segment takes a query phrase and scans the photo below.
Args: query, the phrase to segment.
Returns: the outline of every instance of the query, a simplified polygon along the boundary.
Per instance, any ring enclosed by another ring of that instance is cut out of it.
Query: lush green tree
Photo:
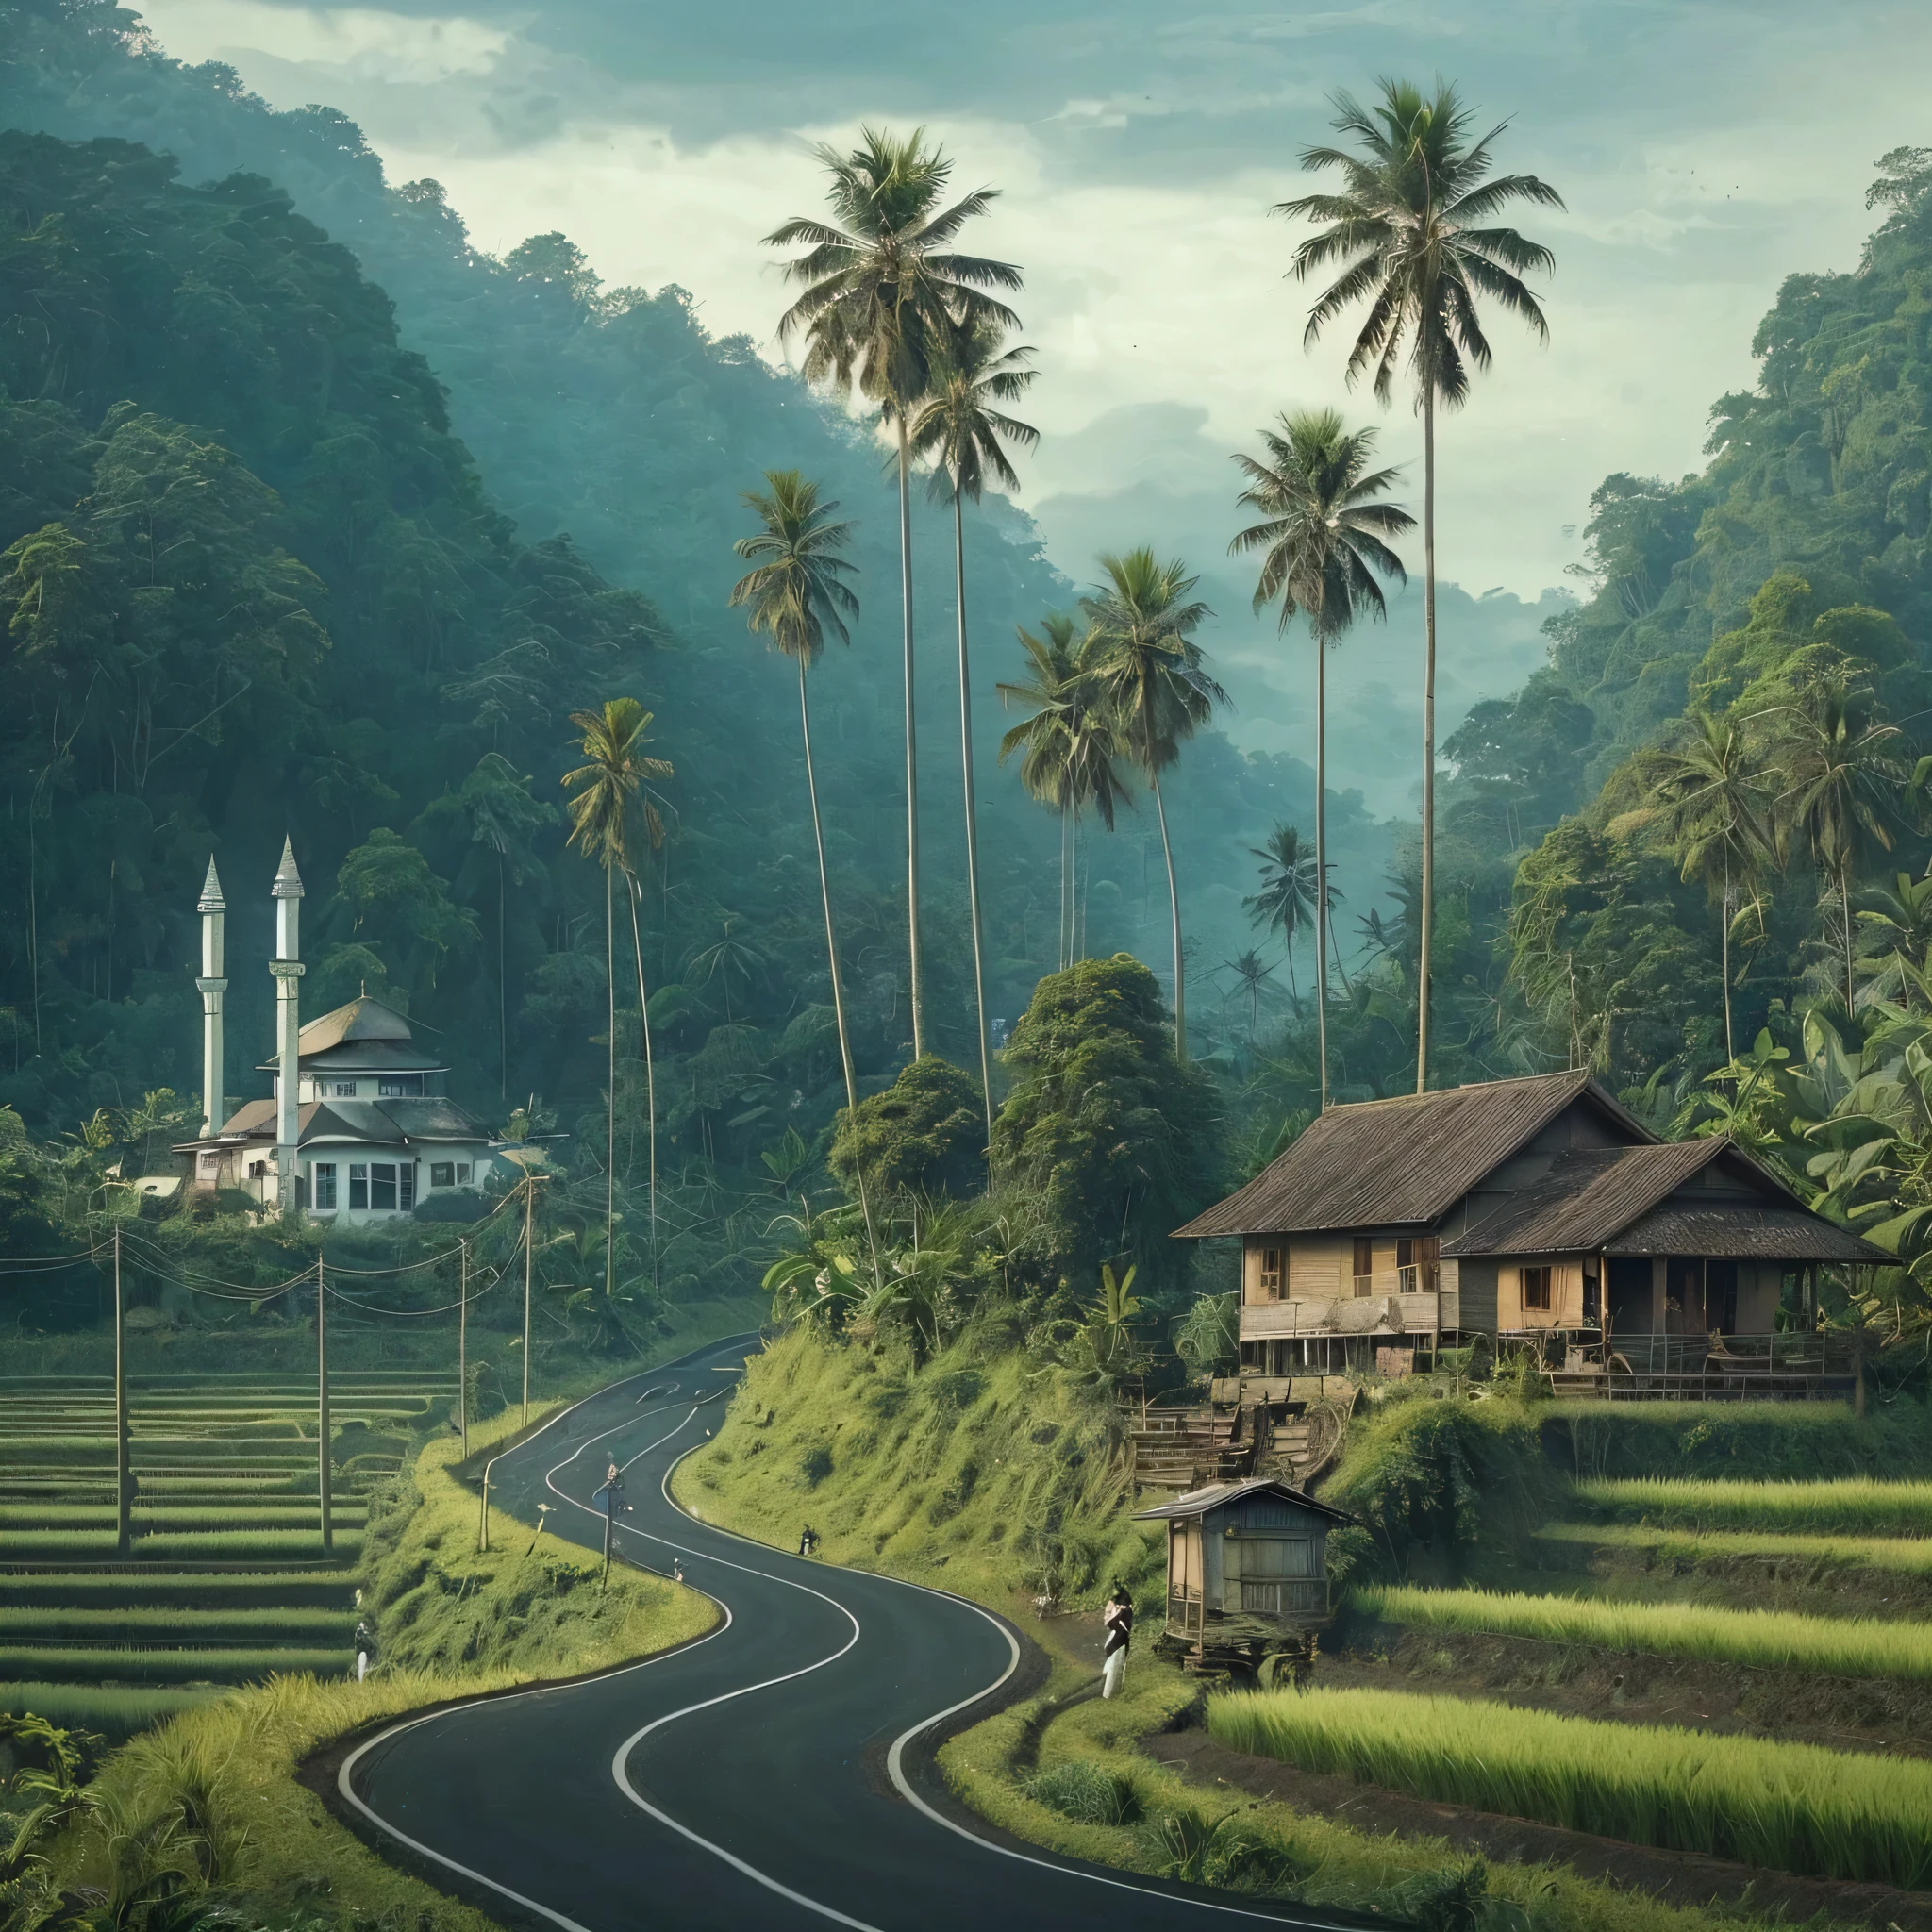
[[[450,954],[465,952],[478,938],[474,916],[450,899],[447,882],[433,873],[422,852],[391,829],[376,826],[362,844],[345,856],[337,876],[337,898],[354,939],[395,954],[405,982],[421,994],[434,988],[440,966]]]
[[[1023,276],[1012,265],[953,252],[965,223],[987,210],[997,191],[981,189],[941,208],[952,163],[916,129],[908,138],[868,128],[849,156],[824,144],[816,151],[828,175],[833,222],[795,216],[764,240],[769,247],[803,246],[806,252],[786,263],[786,278],[805,291],[779,320],[780,340],[803,333],[807,379],[847,392],[854,389],[880,408],[897,440],[907,763],[909,977],[914,1057],[924,1053],[924,982],[921,944],[910,504],[911,427],[915,410],[931,389],[934,367],[960,330],[1016,327],[1018,319],[990,290],[1017,291]]]
[[[1006,1050],[1016,1081],[995,1122],[995,1166],[1002,1192],[1027,1206],[1019,1239],[1029,1247],[1028,1263],[1043,1290],[1084,1294],[1104,1261],[1138,1264],[1145,1280],[1158,1281],[1173,1274],[1175,1259],[1167,1235],[1214,1196],[1222,1182],[1222,1123],[1210,1076],[1176,1058],[1158,983],[1143,964],[1124,954],[1042,977]]]
[[[661,819],[644,788],[649,780],[671,776],[673,765],[643,751],[654,716],[633,698],[606,699],[599,710],[573,712],[586,763],[565,774],[560,783],[574,794],[569,801],[570,842],[604,870],[608,1048],[605,1263],[607,1301],[614,1297],[617,1254],[615,1128],[617,1101],[614,951],[614,881],[623,872],[637,942],[636,900],[629,888],[636,872],[632,842],[639,832],[654,847],[663,840]],[[647,1076],[651,1237],[655,1258],[658,1244],[657,1160],[657,1105],[641,941],[636,945],[642,1039]]]
[[[841,1116],[827,1158],[832,1173],[857,1195],[862,1182],[866,1197],[890,1207],[893,1196],[909,1196],[920,1203],[974,1192],[985,1173],[984,1101],[968,1074],[931,1054],[904,1067],[889,1089],[865,1098]]]
[[[1679,850],[1682,877],[1697,877],[1719,908],[1722,934],[1725,1058],[1734,1059],[1730,948],[1733,927],[1741,911],[1740,894],[1748,890],[1754,898],[1775,857],[1769,809],[1770,792],[1757,752],[1740,719],[1695,713],[1681,741],[1659,751],[1652,767],[1652,794],[1665,814],[1668,833]]]
[[[991,1131],[992,1101],[986,999],[968,641],[963,503],[980,500],[988,475],[1014,491],[1020,486],[1003,443],[1030,448],[1039,433],[998,407],[1020,399],[1034,378],[1030,348],[1005,348],[1002,329],[987,320],[949,330],[930,371],[930,389],[913,415],[908,438],[913,457],[933,458],[935,491],[950,498],[954,515],[959,700],[968,887],[979,1060],[989,1142]]]
[[[767,472],[767,491],[746,491],[743,502],[760,518],[760,532],[734,543],[735,554],[755,566],[732,589],[730,605],[747,608],[750,629],[769,635],[774,648],[795,662],[798,674],[801,732],[822,898],[828,974],[848,1110],[858,1106],[857,1083],[845,1014],[825,849],[811,742],[808,673],[821,657],[828,635],[849,644],[848,620],[858,617],[858,602],[845,580],[856,567],[841,554],[849,541],[852,525],[832,520],[838,504],[820,501],[817,487],[793,471]]]
[[[1774,801],[1774,824],[1782,849],[1802,841],[1837,902],[1846,1014],[1854,1013],[1856,933],[1850,904],[1851,876],[1872,851],[1891,851],[1895,818],[1907,775],[1897,755],[1900,728],[1873,713],[1869,692],[1841,673],[1817,679],[1799,702],[1781,709],[1768,753],[1778,789]]]
[[[1043,637],[1017,628],[1031,674],[1020,681],[998,684],[1003,701],[1033,705],[1032,714],[1003,736],[999,754],[1002,764],[1016,751],[1023,754],[1019,775],[1029,794],[1057,809],[1061,820],[1059,971],[1074,961],[1077,948],[1076,891],[1079,820],[1090,807],[1111,832],[1119,805],[1132,801],[1117,764],[1124,755],[1116,715],[1098,674],[1105,645],[1091,632],[1076,642],[1076,624],[1069,613],[1050,613],[1041,622]]]
[[[1298,612],[1305,617],[1316,651],[1315,876],[1326,880],[1326,652],[1363,612],[1385,620],[1387,608],[1377,575],[1407,580],[1403,566],[1386,541],[1413,527],[1414,519],[1398,506],[1378,501],[1396,479],[1393,469],[1371,470],[1374,431],[1349,432],[1338,411],[1322,409],[1283,413],[1278,431],[1263,430],[1267,459],[1236,457],[1248,485],[1238,500],[1265,518],[1231,540],[1230,554],[1261,554],[1261,570],[1254,598],[1256,611],[1278,603],[1281,632]],[[1328,1105],[1326,951],[1328,936],[1326,894],[1316,896],[1317,1029],[1322,1108]]]
[[[1547,341],[1548,321],[1522,276],[1554,268],[1551,251],[1492,220],[1513,201],[1560,208],[1557,192],[1532,175],[1494,175],[1491,148],[1507,123],[1472,142],[1473,118],[1453,86],[1440,81],[1432,96],[1408,82],[1387,80],[1378,103],[1366,108],[1345,93],[1334,97],[1336,130],[1355,140],[1356,149],[1311,145],[1300,157],[1305,171],[1340,173],[1341,192],[1307,195],[1279,205],[1275,212],[1317,224],[1317,232],[1297,246],[1291,273],[1298,280],[1339,266],[1341,272],[1315,299],[1304,338],[1312,344],[1325,325],[1360,301],[1369,307],[1345,365],[1350,382],[1372,370],[1374,392],[1386,404],[1405,350],[1424,422],[1424,637],[1422,883],[1419,980],[1417,1091],[1425,1090],[1428,1072],[1435,870],[1435,703],[1437,649],[1435,575],[1435,420],[1438,408],[1455,408],[1468,399],[1471,366],[1487,370],[1493,357],[1479,316],[1482,300],[1492,300]]]
[[[1184,956],[1177,884],[1159,774],[1178,758],[1180,745],[1211,717],[1215,706],[1227,704],[1227,694],[1207,670],[1205,655],[1190,635],[1208,613],[1206,604],[1188,598],[1196,582],[1177,558],[1161,564],[1148,546],[1122,554],[1108,554],[1099,558],[1107,582],[1083,603],[1098,655],[1094,670],[1096,684],[1114,718],[1124,750],[1146,775],[1157,808],[1169,886],[1173,938],[1174,1050],[1181,1061],[1187,1059]]]

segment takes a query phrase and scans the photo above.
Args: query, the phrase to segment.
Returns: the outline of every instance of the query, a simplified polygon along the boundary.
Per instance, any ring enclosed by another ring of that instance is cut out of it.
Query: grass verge
[[[0,1648],[0,1683],[33,1677],[43,1681],[110,1682],[158,1685],[208,1683],[225,1686],[259,1681],[276,1672],[303,1672],[334,1675],[351,1670],[355,1657],[348,1646],[217,1648],[152,1650],[8,1645]]]
[[[1428,1797],[1624,1840],[1713,1856],[1809,1875],[1917,1888],[1932,1880],[1932,1764],[1744,1738],[1607,1724],[1475,1701],[1363,1690],[1314,1690],[1307,1692],[1238,1692],[1210,1702],[1208,1727],[1216,1740],[1234,1748]]]
[[[1839,1620],[1765,1609],[1739,1609],[1678,1603],[1641,1603],[1476,1590],[1428,1590],[1404,1586],[1361,1585],[1350,1591],[1350,1607],[1357,1614],[1415,1628],[1513,1636],[1552,1642],[1845,1676],[1932,1680],[1932,1625],[1877,1619]]]
[[[1666,1478],[1602,1479],[1586,1477],[1574,1482],[1575,1499],[1625,1519],[1694,1530],[1766,1530],[1867,1536],[1923,1537],[1932,1532],[1932,1481],[1845,1477],[1816,1481],[1755,1481]]]

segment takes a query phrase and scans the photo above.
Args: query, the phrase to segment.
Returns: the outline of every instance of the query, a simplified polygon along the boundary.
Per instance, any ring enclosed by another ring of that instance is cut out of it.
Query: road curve
[[[675,1565],[724,1612],[709,1637],[589,1680],[479,1700],[395,1724],[359,1745],[341,1761],[337,1790],[350,1816],[379,1844],[394,1840],[507,1918],[536,1917],[570,1932],[624,1932],[643,1923],[779,1932],[838,1924],[869,1932],[1016,1932],[1103,1921],[1115,1932],[1237,1932],[1244,1922],[1328,1926],[1336,1922],[1031,1853],[978,1835],[927,1794],[937,1789],[921,1738],[977,1705],[991,1710],[1019,1663],[1020,1646],[1003,1622],[966,1601],[880,1576],[795,1557],[693,1521],[671,1504],[666,1484],[673,1464],[706,1440],[756,1338],[742,1336],[619,1383],[565,1411],[493,1466],[491,1499],[529,1522],[549,1502],[549,1529],[598,1548],[604,1522],[591,1502],[612,1458],[623,1467],[629,1506],[617,1535],[625,1560],[667,1574]]]

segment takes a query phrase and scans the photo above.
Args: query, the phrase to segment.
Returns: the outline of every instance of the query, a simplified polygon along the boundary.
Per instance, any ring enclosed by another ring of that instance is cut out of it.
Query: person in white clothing
[[[1109,1700],[1118,1693],[1124,1678],[1134,1618],[1132,1600],[1124,1584],[1117,1581],[1103,1610],[1104,1649],[1103,1654],[1102,1696]]]

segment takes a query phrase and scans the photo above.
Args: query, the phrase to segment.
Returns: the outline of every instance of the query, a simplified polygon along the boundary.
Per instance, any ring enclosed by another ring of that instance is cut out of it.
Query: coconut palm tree
[[[844,1008],[811,741],[807,674],[822,654],[828,636],[849,644],[848,620],[858,616],[858,600],[844,579],[857,569],[843,555],[854,525],[832,520],[838,503],[819,501],[818,488],[795,470],[765,472],[766,491],[745,491],[742,501],[759,517],[761,530],[734,543],[734,554],[756,566],[735,585],[728,603],[749,608],[748,627],[770,636],[774,647],[797,664],[806,774],[820,875],[833,1006],[848,1108],[858,1107],[854,1066]]]
[[[1651,793],[1681,852],[1681,877],[1699,877],[1721,909],[1724,1027],[1727,1063],[1736,1058],[1732,1020],[1730,943],[1738,890],[1749,886],[1755,898],[1765,873],[1774,860],[1774,841],[1768,814],[1770,786],[1740,720],[1697,711],[1683,742],[1656,754],[1651,761]]]
[[[1038,441],[1038,430],[1004,413],[998,405],[1019,400],[1035,378],[1028,348],[1003,349],[1000,326],[987,320],[949,330],[932,367],[930,389],[909,424],[908,443],[913,458],[935,458],[934,494],[951,500],[955,521],[959,699],[968,879],[978,1043],[989,1148],[992,1131],[989,1041],[985,998],[963,544],[963,502],[978,502],[989,475],[1010,491],[1020,487],[1002,440],[1028,448]]]
[[[1179,559],[1160,563],[1149,546],[1141,546],[1123,554],[1107,553],[1098,559],[1107,580],[1082,605],[1098,655],[1094,681],[1115,719],[1124,752],[1147,776],[1157,808],[1170,892],[1174,954],[1174,1002],[1177,1058],[1186,1062],[1185,971],[1176,878],[1160,785],[1160,773],[1177,759],[1180,746],[1229,697],[1207,670],[1205,656],[1189,635],[1209,612],[1205,603],[1188,600],[1196,582]]]
[[[646,780],[672,776],[674,766],[642,751],[654,715],[632,697],[606,700],[599,710],[573,712],[570,720],[580,731],[579,746],[588,762],[563,775],[561,785],[574,794],[567,805],[572,828],[567,841],[604,868],[606,881],[608,1038],[606,1291],[615,1294],[615,1109],[614,877],[621,871],[631,878],[632,809],[653,849],[662,844],[662,821],[647,793],[641,796]],[[640,947],[638,964],[647,1074],[651,1215],[654,1256],[657,1244],[657,1176],[655,1088],[649,1049],[648,1016]]]
[[[1122,753],[1116,723],[1096,677],[1101,647],[1091,635],[1075,643],[1076,625],[1070,615],[1053,612],[1042,621],[1043,640],[1020,627],[1017,633],[1029,659],[1031,677],[997,686],[1003,700],[1033,704],[1033,714],[1002,737],[999,757],[1002,763],[1015,751],[1024,752],[1020,774],[1030,794],[1056,808],[1061,816],[1059,965],[1062,971],[1074,961],[1076,924],[1074,881],[1079,813],[1091,807],[1111,832],[1119,806],[1131,803],[1131,794],[1117,766]]]
[[[1238,501],[1259,511],[1266,520],[1240,532],[1230,544],[1230,554],[1262,553],[1261,570],[1253,602],[1256,611],[1277,602],[1280,632],[1299,611],[1307,623],[1317,659],[1317,722],[1315,876],[1325,881],[1325,655],[1362,612],[1386,619],[1386,605],[1377,574],[1406,581],[1406,572],[1385,540],[1413,528],[1414,518],[1395,505],[1377,501],[1395,480],[1394,469],[1370,469],[1375,432],[1367,428],[1350,433],[1335,409],[1284,412],[1277,430],[1261,431],[1269,454],[1264,461],[1241,454],[1235,459],[1249,483]],[[1321,1105],[1325,1111],[1328,1091],[1326,951],[1327,940],[1326,894],[1316,897],[1317,1005]]]
[[[868,127],[849,156],[823,144],[816,153],[828,174],[832,222],[795,216],[765,238],[765,246],[805,248],[785,266],[785,278],[804,291],[779,320],[780,340],[804,334],[806,379],[848,394],[856,388],[896,432],[901,554],[908,808],[908,941],[914,1058],[924,1056],[924,991],[920,936],[918,812],[909,491],[911,418],[931,385],[932,367],[954,329],[985,324],[1017,327],[1018,317],[988,291],[1019,289],[1022,273],[1009,264],[951,252],[964,224],[988,209],[997,192],[983,188],[941,208],[953,164],[918,129],[906,138]]]
[[[1802,839],[1840,904],[1847,1016],[1853,1012],[1855,932],[1849,901],[1849,879],[1872,844],[1890,852],[1893,840],[1884,820],[1900,799],[1909,775],[1887,746],[1901,737],[1900,727],[1867,715],[1862,701],[1870,696],[1841,673],[1818,678],[1798,703],[1774,708],[1778,723],[1771,749],[1772,765],[1781,788],[1774,800],[1774,824],[1780,853],[1788,852],[1792,840]]]
[[[1453,86],[1442,82],[1428,95],[1410,83],[1388,80],[1375,106],[1365,108],[1345,92],[1333,96],[1336,130],[1357,140],[1356,151],[1319,145],[1303,150],[1300,163],[1307,172],[1338,171],[1341,192],[1308,195],[1277,205],[1274,212],[1316,223],[1318,231],[1298,246],[1290,274],[1297,280],[1339,265],[1341,271],[1317,297],[1305,328],[1305,344],[1312,344],[1327,323],[1359,301],[1369,309],[1348,355],[1348,381],[1372,369],[1374,393],[1386,405],[1405,350],[1424,425],[1424,639],[1422,891],[1419,941],[1417,1091],[1426,1089],[1433,911],[1436,641],[1435,568],[1435,424],[1437,409],[1457,408],[1468,398],[1471,365],[1486,371],[1493,358],[1477,308],[1484,297],[1521,318],[1541,341],[1548,341],[1547,318],[1521,276],[1552,269],[1553,254],[1510,228],[1486,225],[1515,200],[1561,208],[1558,193],[1533,175],[1492,175],[1491,145],[1507,123],[1471,142],[1472,117]]]
[[[1278,930],[1282,935],[1292,999],[1300,1007],[1293,960],[1293,947],[1302,931],[1317,917],[1316,881],[1319,875],[1313,855],[1302,845],[1298,827],[1276,824],[1261,848],[1250,848],[1251,855],[1261,861],[1261,888],[1241,902],[1252,922],[1264,932]],[[1341,896],[1330,884],[1325,896],[1328,913]],[[1336,956],[1340,970],[1339,947]]]

